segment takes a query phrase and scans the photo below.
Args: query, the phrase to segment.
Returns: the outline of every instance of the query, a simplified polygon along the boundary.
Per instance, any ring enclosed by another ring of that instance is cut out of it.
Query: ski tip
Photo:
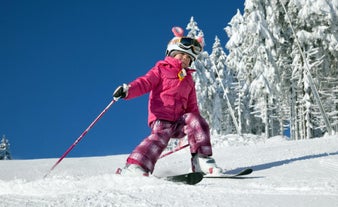
[[[194,185],[198,183],[203,180],[204,175],[203,173],[197,172],[191,172],[193,173],[188,173],[179,175],[169,176],[165,178],[166,180],[174,182],[182,183],[190,185]]]
[[[243,174],[248,173],[252,173],[253,171],[253,169],[251,168],[244,168],[246,169],[243,169],[239,172],[241,173],[245,173]]]
[[[195,172],[196,173],[192,173],[188,174],[187,180],[186,184],[193,185],[197,184],[198,183],[203,180],[204,175],[203,173]]]
[[[238,174],[241,175],[247,175],[252,173],[253,171],[253,169],[251,168],[247,168],[245,169]]]

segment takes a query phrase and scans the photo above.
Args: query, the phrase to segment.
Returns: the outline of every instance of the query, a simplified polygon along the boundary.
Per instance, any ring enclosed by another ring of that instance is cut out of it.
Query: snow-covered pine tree
[[[4,134],[3,136],[0,143],[0,160],[11,160],[10,146],[8,139],[7,140]]]
[[[336,74],[331,77],[323,77],[324,80],[319,84],[325,84],[326,86],[327,87],[322,87],[321,94],[326,97],[327,101],[327,103],[326,101],[327,106],[326,110],[329,111],[329,115],[330,117],[333,131],[338,132],[338,105],[337,107],[338,99],[338,70]],[[316,137],[320,136],[317,134],[315,134]],[[320,116],[319,114],[318,117]]]
[[[236,94],[234,102],[234,106],[241,133],[247,133],[252,131],[250,128],[250,112],[248,107],[248,103],[249,97],[245,94],[247,94],[248,87],[245,74],[247,74],[245,66],[244,61],[242,61],[243,54],[243,50],[240,49],[243,43],[243,39],[246,31],[246,26],[242,15],[238,9],[236,14],[231,20],[225,30],[229,38],[226,47],[228,49],[229,53],[226,60],[226,64],[227,70],[231,71],[235,71],[236,79],[236,84],[234,81],[232,91]]]
[[[320,96],[320,99],[323,104],[325,110],[329,116],[332,125],[335,114],[334,111],[337,111],[337,103],[330,102],[334,96],[334,91],[330,82],[326,79],[332,77],[337,77],[338,47],[338,37],[337,33],[338,27],[338,23],[337,19],[338,13],[338,1],[312,0],[290,0],[283,2],[290,17],[292,25],[296,34],[302,49],[306,57],[306,61],[302,58],[296,42],[293,36],[289,36],[288,41],[289,47],[295,50],[291,53],[293,73],[291,80],[298,82],[292,84],[293,96],[296,100],[291,100],[291,106],[293,110],[294,121],[291,124],[291,129],[296,134],[291,138],[298,139],[309,138],[322,135],[325,130],[323,114],[319,112],[319,106],[313,96],[314,92],[310,89],[311,83],[308,79],[308,74],[306,62],[310,65],[310,72]],[[290,24],[289,27],[283,27],[283,31],[290,31]],[[286,16],[284,11],[281,15]]]
[[[273,136],[281,133],[280,130],[280,121],[276,119],[279,111],[277,106],[279,84],[277,76],[279,72],[275,61],[276,51],[275,37],[269,29],[269,25],[266,20],[267,15],[272,11],[266,9],[266,2],[258,1],[246,1],[244,15],[242,16],[239,11],[231,21],[230,26],[226,27],[226,31],[229,35],[230,39],[226,46],[230,53],[228,57],[227,66],[237,72],[238,79],[240,82],[239,91],[244,91],[244,96],[248,99],[237,99],[243,102],[246,107],[241,115],[244,116],[246,113],[247,118],[240,117],[241,120],[247,120],[242,128],[249,130],[245,132],[257,134],[265,133],[267,137]],[[231,60],[234,56],[236,60]],[[238,107],[242,104],[237,103]]]
[[[213,107],[213,115],[212,126],[215,132],[213,133],[222,134],[227,134],[236,133],[234,122],[237,122],[237,117],[234,121],[230,115],[230,110],[234,109],[233,105],[236,95],[236,93],[230,88],[236,81],[234,71],[226,69],[226,59],[227,57],[224,51],[220,41],[216,35],[215,39],[210,56],[210,58],[212,65],[212,71],[216,79],[214,84],[215,92],[215,97]],[[230,99],[229,100],[231,109],[229,109],[226,98]],[[227,97],[224,96],[227,95]]]
[[[238,79],[240,83],[236,90],[243,92],[243,97],[248,98],[249,102],[239,98],[236,102],[240,99],[244,106],[242,116],[246,113],[254,113],[259,116],[250,115],[242,125],[252,133],[259,134],[261,131],[275,136],[283,131],[283,123],[290,121],[291,135],[293,139],[314,137],[319,135],[325,131],[323,113],[319,113],[319,106],[313,95],[313,84],[309,82],[304,60],[302,58],[280,0],[246,0],[243,16],[239,12],[234,16],[226,30],[230,39],[226,46],[229,51],[227,62],[227,67],[236,70]],[[331,84],[336,81],[328,78],[337,77],[338,51],[338,25],[338,5],[337,1],[313,0],[283,0],[291,19],[302,48],[311,67],[310,71],[326,111],[330,114],[331,125],[337,128],[337,102],[330,101],[337,98],[337,94]]]

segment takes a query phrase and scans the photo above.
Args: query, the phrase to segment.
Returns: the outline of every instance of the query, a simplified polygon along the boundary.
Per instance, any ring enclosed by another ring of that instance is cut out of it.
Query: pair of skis
[[[181,183],[185,184],[194,185],[200,182],[205,178],[226,178],[228,179],[241,178],[241,176],[243,176],[251,174],[254,171],[250,168],[247,168],[237,173],[230,173],[232,174],[226,173],[215,175],[206,175],[200,172],[195,172],[178,175],[163,177],[164,179],[169,181]]]

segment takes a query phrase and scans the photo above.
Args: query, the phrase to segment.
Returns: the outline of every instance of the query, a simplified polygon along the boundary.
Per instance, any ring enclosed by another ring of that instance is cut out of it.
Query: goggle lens
[[[183,37],[181,38],[179,44],[180,42],[179,46],[184,49],[189,49],[191,48],[194,54],[198,55],[202,50],[202,48],[199,42],[195,39],[190,38],[186,37]]]

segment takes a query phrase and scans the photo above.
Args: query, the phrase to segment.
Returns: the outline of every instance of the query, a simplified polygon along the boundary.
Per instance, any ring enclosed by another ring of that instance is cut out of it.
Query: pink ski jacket
[[[188,113],[200,114],[197,103],[195,84],[192,77],[192,73],[194,70],[186,68],[187,74],[181,81],[177,76],[181,69],[181,61],[172,57],[168,56],[164,60],[158,61],[155,66],[144,75],[136,79],[129,84],[128,96],[124,99],[131,99],[150,92],[148,107],[148,124],[150,124],[157,119],[172,121],[177,121],[183,114]]]

